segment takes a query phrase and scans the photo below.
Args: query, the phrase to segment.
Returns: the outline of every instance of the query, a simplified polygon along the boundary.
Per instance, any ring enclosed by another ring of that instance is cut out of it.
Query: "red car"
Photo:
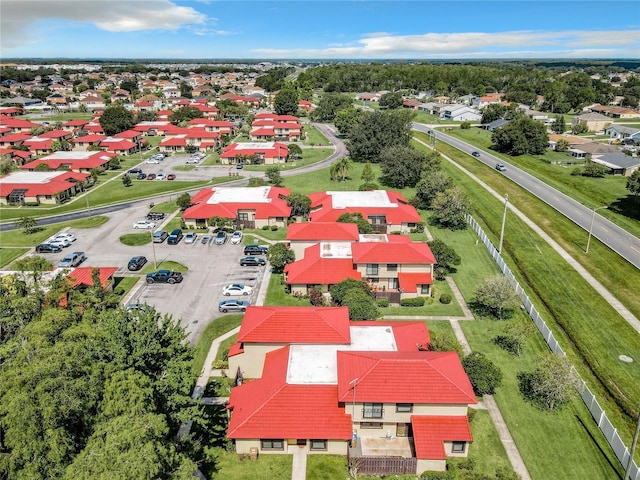
[[[168,175],[167,175],[166,179],[169,180],[175,180],[176,176],[175,174],[170,174]]]
[[[154,180],[156,178],[156,174],[155,174],[152,173],[147,175],[146,180]]]

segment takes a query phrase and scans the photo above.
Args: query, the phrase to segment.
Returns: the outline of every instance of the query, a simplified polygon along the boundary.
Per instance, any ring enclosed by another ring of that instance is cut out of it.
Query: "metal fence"
[[[552,352],[564,356],[564,352],[550,329],[537,311],[525,292],[483,230],[471,216],[467,214],[467,221],[479,237],[502,272],[511,282],[519,296],[525,309],[535,324]],[[584,403],[590,412],[594,420],[603,434],[623,468],[627,468],[629,461],[633,461],[629,473],[629,478],[633,480],[640,480],[640,469],[635,461],[631,460],[629,450],[624,444],[617,432],[598,403],[595,397],[583,380],[580,395]]]

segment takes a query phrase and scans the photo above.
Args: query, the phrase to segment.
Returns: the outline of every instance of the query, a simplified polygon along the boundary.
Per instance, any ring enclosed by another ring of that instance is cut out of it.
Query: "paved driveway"
[[[149,208],[141,205],[109,214],[109,221],[100,227],[93,229],[68,229],[77,237],[77,241],[61,253],[45,255],[55,264],[67,253],[73,251],[84,251],[89,259],[82,266],[115,266],[120,267],[116,275],[140,275],[141,279],[131,292],[129,303],[146,303],[153,306],[162,314],[168,314],[180,319],[188,334],[189,341],[194,343],[208,324],[219,315],[217,307],[220,300],[231,298],[222,296],[222,287],[228,283],[242,283],[254,287],[252,295],[238,298],[254,303],[266,267],[240,267],[239,260],[243,255],[243,245],[226,245],[202,244],[200,234],[194,244],[185,244],[183,239],[178,245],[150,244],[137,247],[125,246],[118,239],[124,233],[139,233],[144,231],[131,228],[134,222],[143,218]],[[182,283],[173,285],[163,284],[147,285],[141,275],[127,270],[126,265],[131,256],[144,255],[153,265],[154,253],[157,261],[170,260],[178,262],[189,268]]]

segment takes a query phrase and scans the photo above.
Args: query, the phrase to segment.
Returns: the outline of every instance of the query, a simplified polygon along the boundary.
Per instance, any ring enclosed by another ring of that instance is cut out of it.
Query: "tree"
[[[145,121],[156,121],[158,117],[157,112],[149,110],[139,110],[135,118],[136,123],[142,122]]]
[[[380,152],[379,158],[381,170],[381,176],[380,181],[387,186],[400,189],[410,187],[415,187],[420,179],[427,156],[423,153],[410,146],[403,146],[397,145],[386,148]]]
[[[556,354],[548,353],[538,360],[538,367],[532,372],[522,372],[518,374],[519,388],[523,396],[539,407],[549,409],[559,408],[569,403],[572,398],[577,395],[576,387],[579,383],[578,375],[567,358]]]
[[[558,115],[552,125],[552,130],[556,133],[561,134],[565,132],[566,130],[566,126],[565,119],[563,115]]]
[[[351,107],[338,111],[335,116],[334,123],[340,134],[344,138],[349,138],[350,132],[356,125],[362,121],[362,119],[366,112],[358,108]]]
[[[586,123],[587,122],[579,122],[577,123],[573,123],[571,129],[571,130],[574,135],[578,135],[583,134],[588,132],[588,127]]]
[[[48,164],[44,163],[39,163],[34,169],[34,171],[43,172],[47,172],[52,170],[52,169]]]
[[[475,294],[476,296],[476,304],[490,314],[501,320],[508,318],[512,315],[514,310],[520,306],[521,302],[512,284],[504,275],[499,274],[486,278],[483,284],[477,287]]]
[[[505,125],[495,130],[492,135],[491,140],[496,146],[497,150],[515,156],[525,154],[540,155],[544,153],[548,146],[548,138],[545,126],[541,122],[527,118],[521,118],[512,120]]]
[[[433,201],[438,193],[442,193],[454,187],[453,180],[445,173],[439,170],[433,171],[424,172],[420,180],[416,186],[416,200],[414,204],[417,208],[426,209],[430,208]]]
[[[635,170],[632,175],[627,178],[626,188],[630,193],[634,195],[637,202],[640,198],[640,170]]]
[[[344,298],[349,291],[353,289],[360,289],[372,298],[376,295],[374,293],[366,282],[362,280],[346,279],[331,286],[330,289],[331,300],[337,305],[342,305]]]
[[[507,323],[503,330],[503,334],[493,338],[492,342],[513,355],[520,356],[524,347],[525,341],[534,333],[535,329],[534,324],[529,321],[515,321]]]
[[[442,352],[447,351],[455,351],[461,359],[464,357],[463,349],[461,344],[453,334],[445,332],[444,333],[430,332],[430,342],[428,346],[428,351],[438,351]]]
[[[380,312],[377,307],[374,298],[362,289],[358,288],[353,288],[348,290],[342,299],[341,305],[348,307],[350,320],[373,320],[380,317]]]
[[[292,143],[288,145],[289,150],[288,153],[289,158],[298,159],[302,157],[303,151],[302,153],[302,149],[299,145]]]
[[[279,166],[268,166],[265,171],[265,176],[267,177],[270,184],[278,187],[282,185],[283,180],[281,175],[281,171]]]
[[[178,124],[184,122],[188,122],[193,119],[203,117],[202,111],[197,108],[189,106],[182,106],[173,112],[169,117],[169,121],[174,124]]]
[[[297,114],[299,99],[298,92],[293,87],[289,86],[279,91],[275,96],[274,103],[274,110],[279,115],[295,115]]]
[[[347,157],[342,157],[333,164],[330,169],[330,175],[332,180],[338,180],[345,181],[348,177],[349,172],[353,162]]]
[[[462,361],[462,366],[467,374],[476,395],[494,394],[496,389],[501,383],[503,374],[500,369],[492,362],[481,353],[477,352],[473,352],[465,357]]]
[[[457,271],[456,266],[460,265],[461,259],[454,249],[441,240],[436,239],[429,242],[427,242],[437,262],[435,266],[437,276],[440,269],[446,274],[450,273],[454,273]]]
[[[453,230],[467,229],[466,216],[470,211],[470,204],[467,196],[459,187],[455,187],[442,192],[436,193],[431,205],[433,212],[433,221],[443,227]]]
[[[120,105],[113,106],[108,106],[100,117],[99,122],[105,134],[111,136],[120,133],[133,127],[135,124],[133,113]]]
[[[608,167],[592,161],[591,160],[587,160],[582,170],[581,175],[583,176],[595,178],[603,178],[609,171]]]
[[[340,215],[336,221],[343,223],[353,223],[357,224],[359,233],[362,234],[372,233],[376,233],[376,231],[367,220],[363,217],[361,213],[357,212],[355,213],[347,213]]]
[[[40,286],[40,282],[42,278],[43,272],[51,271],[53,268],[53,264],[45,258],[40,256],[35,255],[33,256],[24,257],[13,262],[12,269],[19,272],[24,276],[28,273],[32,282],[36,286]]]
[[[29,235],[36,231],[36,221],[33,217],[25,216],[21,216],[15,223],[17,228],[21,228],[25,234]]]
[[[108,164],[107,164],[109,169],[114,170],[120,168],[120,160],[118,157],[114,157],[109,160]]]
[[[129,175],[128,174],[124,174],[122,177],[122,182],[125,187],[129,187],[133,185],[131,184],[133,183]]]
[[[403,98],[401,93],[397,92],[389,92],[382,95],[381,96],[378,103],[381,108],[393,109],[397,109],[402,107],[403,103]]]
[[[3,176],[17,169],[16,165],[10,158],[2,156],[0,160],[0,176]]]
[[[481,123],[486,124],[490,123],[498,119],[506,117],[508,111],[508,107],[504,105],[500,104],[490,104],[482,109]]]
[[[316,109],[312,112],[311,117],[314,121],[323,122],[333,122],[338,112],[345,109],[352,107],[353,101],[352,97],[348,95],[339,93],[325,93],[320,100]]]
[[[55,140],[51,142],[51,149],[53,152],[60,151],[67,151],[71,150],[71,143],[65,140]]]
[[[273,272],[278,273],[282,273],[286,265],[295,262],[295,252],[287,247],[285,243],[279,242],[269,246],[266,256],[272,267]]]
[[[558,152],[567,152],[571,146],[570,142],[564,139],[559,139],[556,144],[555,149]]]
[[[179,84],[180,96],[185,98],[189,98],[189,99],[193,97],[193,87],[185,82],[184,81]]]
[[[179,207],[182,212],[191,206],[191,196],[189,193],[185,192],[177,197],[176,202],[177,206]]]
[[[376,163],[380,161],[380,154],[384,149],[394,146],[409,146],[411,135],[411,123],[414,113],[406,110],[383,111],[366,112],[361,121],[350,132],[349,138],[346,143],[351,157],[354,161]]]
[[[298,193],[299,194],[292,194],[287,197],[287,204],[291,209],[291,216],[307,217],[310,211],[311,199],[306,195]]]
[[[363,170],[361,176],[361,180],[365,182],[366,183],[370,183],[374,181],[375,179],[375,174],[373,170],[372,166],[370,162],[367,162],[363,168]]]

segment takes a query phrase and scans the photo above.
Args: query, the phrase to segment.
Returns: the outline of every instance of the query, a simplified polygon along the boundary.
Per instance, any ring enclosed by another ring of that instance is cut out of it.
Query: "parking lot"
[[[43,254],[56,265],[68,253],[83,250],[88,258],[81,266],[119,267],[116,276],[139,275],[141,278],[128,297],[127,303],[146,303],[153,306],[162,314],[168,314],[180,319],[188,334],[188,340],[194,344],[208,323],[219,316],[218,304],[222,299],[237,298],[222,296],[222,287],[229,283],[240,283],[254,287],[251,296],[236,297],[254,304],[268,266],[239,266],[239,260],[243,256],[243,245],[232,245],[228,242],[223,245],[216,245],[212,242],[201,243],[201,233],[193,244],[185,244],[183,239],[176,245],[151,243],[136,247],[124,245],[119,240],[120,236],[127,233],[149,232],[150,237],[154,230],[135,230],[132,223],[144,219],[149,208],[143,206],[129,208],[109,215],[109,221],[97,228],[87,230],[81,229],[68,229],[78,240],[58,254]],[[183,282],[174,285],[164,284],[147,285],[139,272],[128,272],[127,265],[129,258],[140,255],[146,256],[151,266],[155,258],[158,263],[169,260],[185,265],[189,270],[185,273]],[[157,229],[162,229],[162,223],[158,223]]]

